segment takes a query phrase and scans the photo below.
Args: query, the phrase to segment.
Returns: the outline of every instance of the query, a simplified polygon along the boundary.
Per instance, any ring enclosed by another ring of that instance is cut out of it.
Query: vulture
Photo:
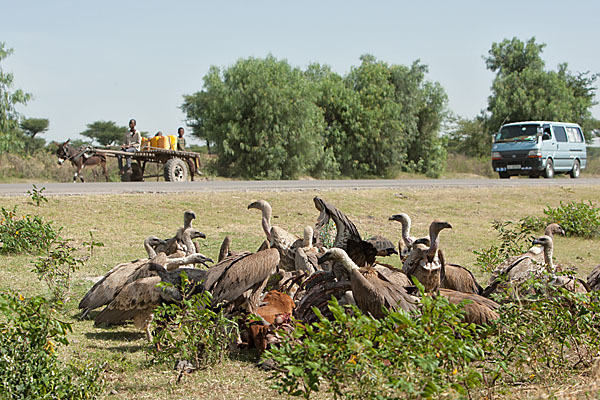
[[[567,290],[578,293],[585,293],[589,291],[589,287],[587,283],[575,277],[566,275],[554,275],[554,273],[558,269],[563,269],[559,266],[555,266],[552,259],[553,253],[553,240],[549,235],[544,235],[532,241],[534,245],[541,245],[543,249],[544,259],[544,265],[548,272],[553,273],[553,278],[550,283],[556,286],[562,287]]]
[[[543,255],[542,261],[534,253],[531,249],[526,255],[520,257],[510,265],[503,270],[484,290],[483,295],[486,297],[500,290],[516,286],[525,281],[533,275],[539,275],[544,270],[553,276],[550,283],[564,288],[570,291],[579,292],[585,292],[588,288],[586,283],[577,278],[564,275],[554,275],[557,269],[554,264],[552,259],[553,255],[553,239],[548,235],[544,235],[532,241],[534,245],[541,245],[542,249],[538,251]]]
[[[372,243],[363,240],[356,227],[346,215],[335,207],[319,197],[314,197],[313,201],[320,214],[317,220],[315,231],[320,232],[327,223],[332,219],[336,227],[336,235],[332,247],[343,249],[358,267],[372,266],[375,262],[378,251]],[[342,265],[340,261],[333,261],[331,269],[335,278],[339,280],[349,279],[348,274],[348,270]]]
[[[473,323],[477,325],[487,324],[499,317],[495,310],[499,307],[499,304],[490,299],[484,297],[473,293],[467,293],[446,289],[440,289],[436,294],[447,298],[450,303],[455,304],[459,304],[464,301],[466,301],[463,305],[463,309],[465,313],[464,318],[466,323]]]
[[[83,310],[80,318],[85,318],[91,310],[95,309],[107,304],[111,301],[127,279],[139,268],[147,264],[150,258],[156,257],[156,251],[153,249],[159,245],[163,245],[164,241],[154,236],[150,236],[143,242],[149,258],[147,259],[140,259],[133,261],[119,264],[114,267],[102,278],[92,286],[92,288],[87,292],[79,303],[78,308]]]
[[[588,276],[587,279],[587,283],[589,287],[590,290],[596,290],[594,291],[600,290],[600,264],[594,268]]]
[[[339,262],[347,269],[350,274],[350,283],[353,296],[356,303],[364,314],[370,314],[375,318],[383,318],[385,315],[384,308],[390,309],[401,309],[408,312],[416,310],[417,306],[416,298],[410,296],[403,287],[395,284],[389,280],[375,269],[371,267],[359,268],[352,260],[344,250],[339,248],[333,248],[326,251],[319,259],[319,264],[333,259]]]
[[[160,288],[156,286],[161,280],[159,271],[167,272],[165,265],[157,263],[169,260],[161,253],[142,268],[135,272],[123,285],[108,304],[95,318],[95,324],[120,324],[132,319],[136,328],[145,330],[148,340],[152,342],[152,336],[149,327],[153,317],[153,310],[164,301],[170,301],[180,298],[175,288],[171,287]],[[178,262],[181,264],[205,263],[211,260],[200,254],[196,253],[186,257]],[[188,270],[196,270],[192,268]]]
[[[141,259],[126,263],[119,264],[113,268],[89,290],[79,303],[79,309],[83,309],[81,318],[85,318],[90,311],[110,303],[124,286],[132,280],[156,274],[150,274],[148,271],[148,265],[153,262],[161,265],[167,269],[173,269],[185,264],[211,262],[213,261],[200,254],[199,257],[168,257],[162,252],[157,255],[152,248],[152,244],[163,244],[164,241],[153,236],[145,239],[145,246],[149,254],[154,256],[147,259]],[[195,237],[202,232],[191,229],[185,232],[185,236]]]
[[[247,206],[248,209],[257,209],[261,211],[262,215],[262,226],[266,236],[268,244],[268,246],[263,244],[259,250],[263,250],[268,247],[272,247],[279,250],[281,257],[281,269],[288,271],[294,269],[295,261],[295,254],[296,248],[302,245],[302,239],[299,238],[280,227],[271,225],[272,207],[266,200],[259,200],[252,203]]]
[[[438,289],[444,278],[444,263],[440,259],[438,254],[439,244],[439,235],[440,231],[447,228],[451,229],[453,227],[447,222],[435,220],[430,224],[429,232],[431,245],[428,247],[424,244],[419,243],[414,246],[404,262],[402,270],[409,278],[416,277],[423,286],[426,292],[430,292]]]
[[[518,270],[526,270],[530,268],[531,260],[539,264],[544,263],[544,256],[541,247],[533,245],[526,253],[508,258],[497,266],[490,277],[489,282],[491,286],[497,279],[499,275],[505,275],[509,269],[517,269],[510,274],[515,275],[519,274]],[[553,234],[559,234],[564,236],[565,234],[564,230],[556,222],[548,225],[545,229],[544,235],[553,238]],[[516,266],[520,263],[525,262],[520,266]]]

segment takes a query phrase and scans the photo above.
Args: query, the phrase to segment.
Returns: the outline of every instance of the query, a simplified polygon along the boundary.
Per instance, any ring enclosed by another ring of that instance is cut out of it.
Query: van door
[[[569,171],[572,166],[572,160],[570,156],[570,152],[568,140],[566,131],[564,127],[559,125],[553,125],[552,127],[556,141],[557,147],[555,155],[554,168],[558,171]]]
[[[551,130],[550,125],[543,125],[543,133],[541,146],[542,154],[542,158],[544,161],[544,167],[546,164],[546,160],[550,159],[554,160],[557,147],[556,139],[554,135]]]

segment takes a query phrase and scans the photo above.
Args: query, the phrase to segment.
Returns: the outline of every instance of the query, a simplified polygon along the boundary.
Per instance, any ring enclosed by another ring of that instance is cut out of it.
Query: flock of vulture
[[[315,225],[305,227],[302,239],[278,226],[271,225],[272,208],[268,202],[261,200],[249,204],[247,209],[259,209],[262,214],[262,226],[266,239],[256,252],[231,250],[231,239],[228,235],[223,241],[217,262],[199,253],[194,239],[206,237],[191,225],[195,215],[191,210],[184,213],[184,224],[171,239],[163,240],[151,235],[143,242],[149,258],[116,265],[89,290],[79,304],[83,318],[92,310],[105,306],[94,318],[96,324],[121,324],[131,320],[152,340],[150,325],[155,307],[164,302],[176,302],[186,296],[208,290],[212,295],[212,307],[224,307],[229,316],[251,313],[257,315],[261,321],[248,327],[239,338],[239,344],[253,344],[261,351],[278,340],[277,329],[293,328],[292,318],[309,323],[318,319],[315,307],[325,316],[331,315],[327,305],[333,295],[341,304],[354,304],[364,313],[380,318],[385,315],[384,309],[400,309],[410,312],[418,310],[421,297],[412,280],[416,279],[423,285],[425,295],[443,296],[452,304],[463,304],[466,322],[485,324],[498,317],[498,304],[489,296],[500,291],[518,293],[520,285],[532,275],[545,276],[548,283],[576,292],[600,289],[600,265],[596,267],[585,282],[573,276],[557,273],[561,267],[553,264],[553,234],[565,234],[558,224],[550,224],[543,235],[533,242],[534,246],[524,254],[507,259],[496,268],[487,287],[483,288],[468,269],[445,259],[440,240],[445,229],[453,229],[449,222],[435,220],[430,224],[428,237],[418,238],[410,236],[411,218],[405,213],[390,216],[389,220],[402,224],[402,235],[397,247],[382,235],[363,240],[356,227],[343,212],[319,197],[314,197],[314,204],[320,214]],[[330,227],[330,220],[335,224],[336,234],[330,249],[322,244],[323,232]],[[380,262],[381,258],[398,253],[403,262],[402,269]],[[192,293],[181,293],[181,279],[184,272],[191,283]],[[156,285],[162,281],[172,285]]]

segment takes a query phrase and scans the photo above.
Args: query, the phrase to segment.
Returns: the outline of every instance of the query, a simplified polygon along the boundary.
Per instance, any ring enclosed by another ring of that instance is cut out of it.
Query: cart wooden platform
[[[132,157],[131,172],[121,175],[121,181],[145,181],[143,179],[163,176],[166,181],[186,181],[190,179],[193,181],[196,175],[203,175],[200,171],[200,154],[193,152],[156,148],[150,148],[146,147],[139,151],[133,153],[116,150],[100,149],[94,149],[95,152],[115,157],[119,155],[128,156]],[[163,164],[163,173],[159,174],[149,175],[145,174],[147,163]]]

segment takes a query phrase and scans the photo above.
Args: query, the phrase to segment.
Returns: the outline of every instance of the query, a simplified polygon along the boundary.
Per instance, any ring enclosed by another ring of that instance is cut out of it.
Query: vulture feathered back
[[[473,293],[467,293],[446,289],[439,289],[438,294],[448,299],[449,302],[453,304],[459,304],[464,301],[468,301],[463,305],[463,309],[465,312],[465,322],[472,323],[479,325],[488,324],[493,320],[497,319],[499,316],[495,310],[499,307],[499,304],[490,299],[481,296]]]
[[[600,264],[594,268],[590,273],[587,278],[587,283],[590,290],[596,290],[594,291],[600,290]]]
[[[472,293],[480,295],[483,293],[483,289],[479,284],[470,270],[457,264],[444,264],[444,278],[441,283],[441,288],[444,288],[458,291],[466,293]]]
[[[385,315],[382,308],[401,309],[408,312],[416,310],[416,299],[409,295],[404,288],[391,282],[383,275],[373,268],[369,267],[360,269],[352,260],[343,249],[333,248],[326,251],[324,255],[319,258],[320,264],[329,260],[335,260],[339,262],[347,269],[350,274],[351,287],[354,299],[359,308],[365,313],[371,314],[374,318],[381,318]]]

